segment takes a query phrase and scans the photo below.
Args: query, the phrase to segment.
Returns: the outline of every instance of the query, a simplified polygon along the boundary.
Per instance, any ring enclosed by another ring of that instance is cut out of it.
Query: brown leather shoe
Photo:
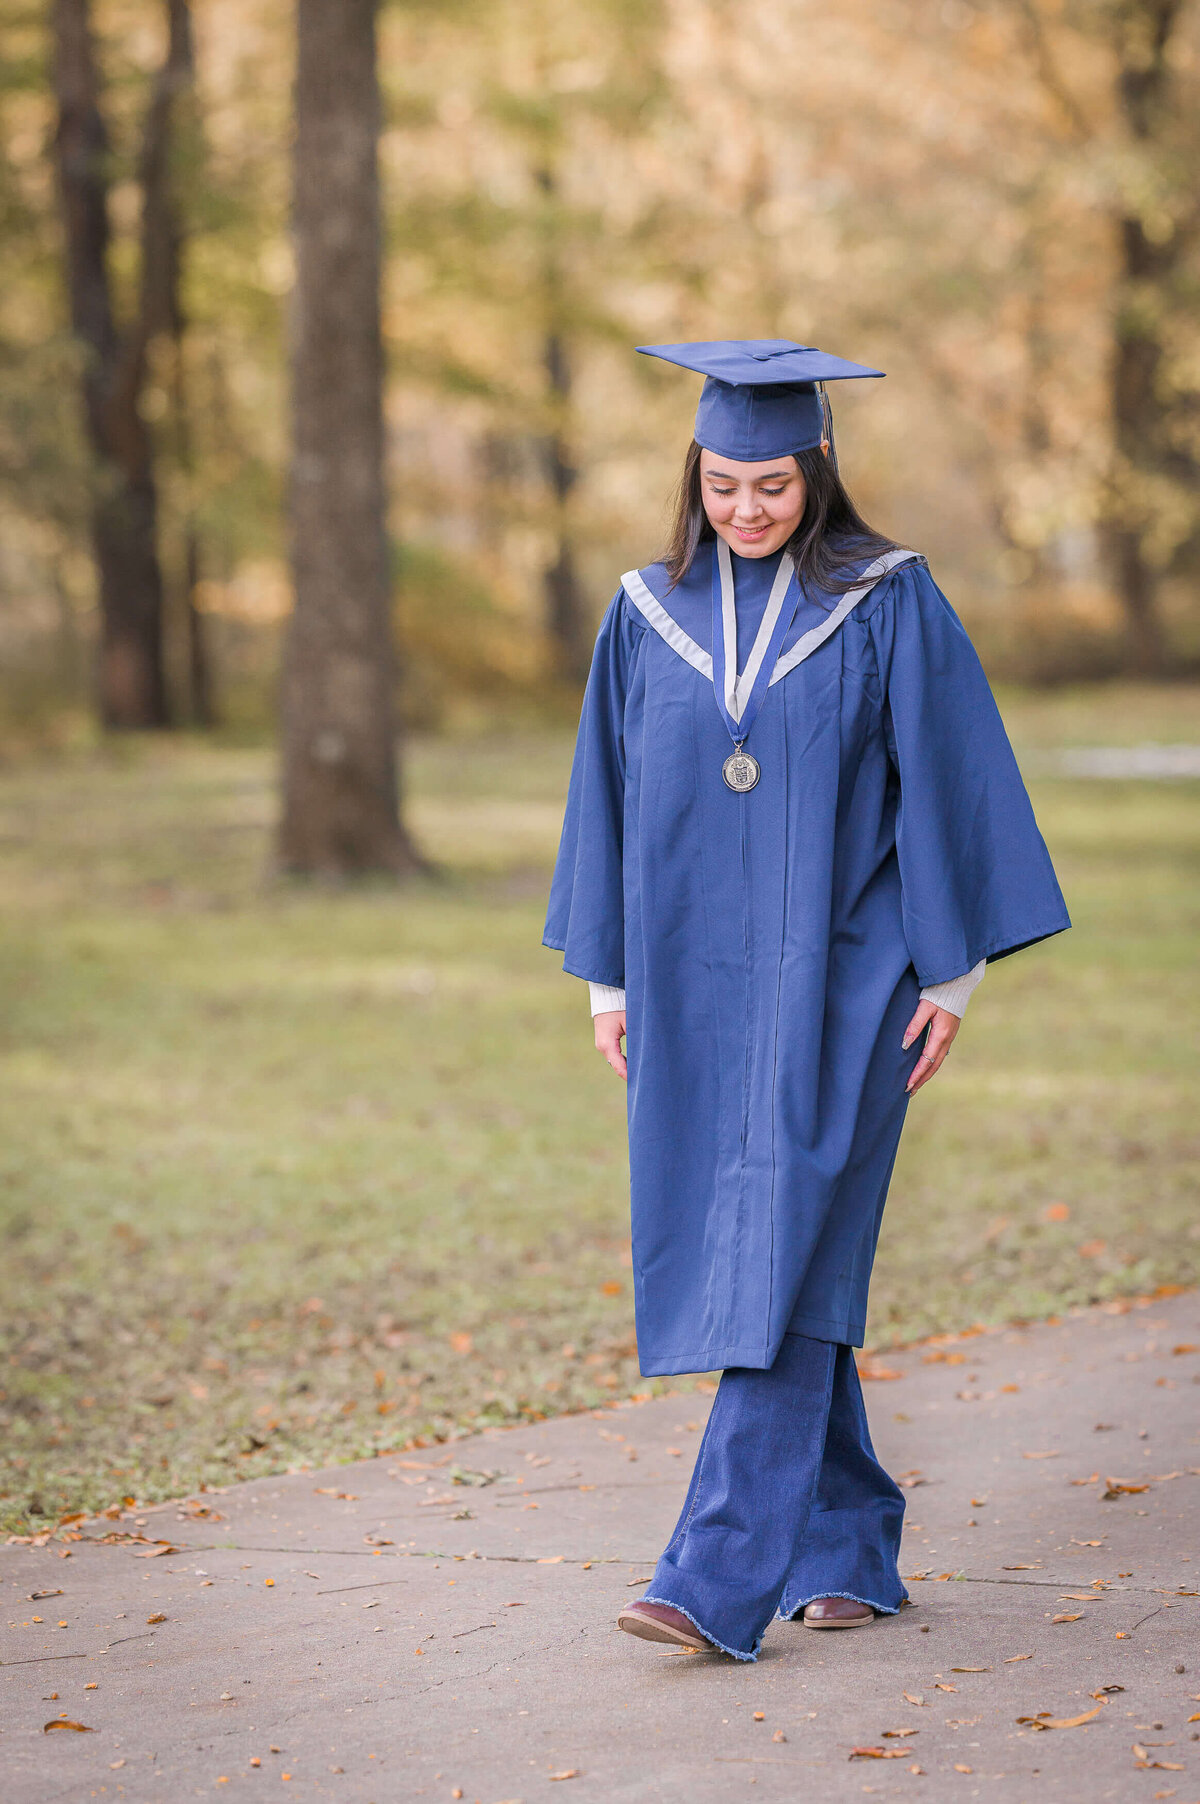
[[[668,1605],[642,1601],[637,1601],[623,1608],[617,1618],[617,1627],[637,1637],[695,1651],[711,1651],[714,1644],[701,1635],[689,1618],[680,1611]]]
[[[804,1607],[802,1619],[806,1626],[819,1629],[836,1628],[853,1628],[873,1623],[875,1613],[872,1607],[848,1598],[834,1596],[813,1600]]]

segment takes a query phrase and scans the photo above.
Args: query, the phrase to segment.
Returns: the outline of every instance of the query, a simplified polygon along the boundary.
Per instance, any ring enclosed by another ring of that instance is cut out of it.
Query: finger
[[[936,1005],[927,1000],[920,1002],[906,1029],[902,1043],[902,1049],[907,1051],[937,1012]]]
[[[935,1066],[933,1058],[928,1052],[923,1052],[919,1058],[906,1084],[906,1091],[910,1096],[916,1093],[928,1080],[934,1074]]]
[[[627,1079],[627,1062],[621,1050],[621,1041],[625,1031],[625,1016],[623,1012],[612,1011],[596,1016],[595,1045],[615,1072],[624,1079]]]
[[[958,1028],[958,1018],[943,1010],[937,1010],[937,1017],[929,1030],[924,1048],[906,1086],[908,1093],[913,1094],[938,1073],[945,1060]]]

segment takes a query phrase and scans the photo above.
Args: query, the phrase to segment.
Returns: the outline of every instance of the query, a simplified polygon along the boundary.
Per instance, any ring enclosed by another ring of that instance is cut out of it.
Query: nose
[[[739,493],[734,510],[735,517],[744,520],[751,520],[757,517],[762,508],[761,498],[752,491],[744,491]]]

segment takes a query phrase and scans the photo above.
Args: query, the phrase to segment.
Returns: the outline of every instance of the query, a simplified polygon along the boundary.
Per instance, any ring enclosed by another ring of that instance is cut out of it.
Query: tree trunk
[[[1117,591],[1127,619],[1129,668],[1145,676],[1162,675],[1169,661],[1158,607],[1160,574],[1146,547],[1153,521],[1152,490],[1167,468],[1160,376],[1168,289],[1178,270],[1185,242],[1178,231],[1148,233],[1142,216],[1128,206],[1118,220],[1120,269],[1111,375],[1111,397],[1115,459],[1108,539]],[[1149,154],[1162,136],[1170,81],[1169,47],[1181,0],[1123,0],[1115,12],[1118,96],[1125,124],[1136,147]]]
[[[544,575],[548,631],[562,672],[577,683],[587,680],[593,648],[584,617],[584,604],[575,564],[570,525],[569,504],[578,476],[566,437],[566,422],[571,398],[571,375],[566,347],[560,334],[552,330],[545,340],[544,359],[550,393],[552,427],[545,444],[546,471],[553,507],[554,555]]]
[[[586,681],[593,651],[573,551],[569,503],[579,477],[569,442],[573,374],[563,322],[564,298],[557,216],[559,185],[555,169],[548,160],[534,170],[534,179],[542,197],[542,279],[544,320],[543,365],[546,377],[548,429],[543,442],[543,460],[551,507],[554,552],[542,578],[546,604],[546,629],[560,672],[574,682]]]
[[[87,352],[80,377],[86,428],[94,459],[92,536],[98,579],[101,626],[98,675],[99,710],[104,726],[121,729],[155,728],[169,724],[163,656],[163,586],[157,546],[157,507],[152,442],[140,412],[149,340],[161,324],[152,311],[160,296],[154,273],[164,257],[160,217],[145,186],[147,171],[165,171],[171,108],[161,103],[162,77],[147,120],[143,160],[144,186],[142,300],[139,316],[126,334],[116,328],[109,273],[108,142],[102,111],[88,0],[55,0],[53,11],[54,77],[58,116],[55,145],[65,237],[66,271],[72,328]]]
[[[374,0],[298,0],[293,209],[296,258],[292,358],[293,452],[290,485],[290,535],[295,604],[286,646],[282,690],[284,807],[279,840],[282,865],[293,871],[334,876],[413,870],[421,863],[398,817],[395,686],[384,493],[380,295],[381,227],[377,150],[379,121]]]

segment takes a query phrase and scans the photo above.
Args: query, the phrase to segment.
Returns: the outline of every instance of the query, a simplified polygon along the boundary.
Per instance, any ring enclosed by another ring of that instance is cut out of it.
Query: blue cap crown
[[[777,340],[717,341],[638,347],[639,351],[706,375],[696,416],[695,438],[704,448],[736,461],[758,462],[816,447],[828,436],[825,399],[817,385],[834,380],[883,376],[882,372],[791,341]]]

